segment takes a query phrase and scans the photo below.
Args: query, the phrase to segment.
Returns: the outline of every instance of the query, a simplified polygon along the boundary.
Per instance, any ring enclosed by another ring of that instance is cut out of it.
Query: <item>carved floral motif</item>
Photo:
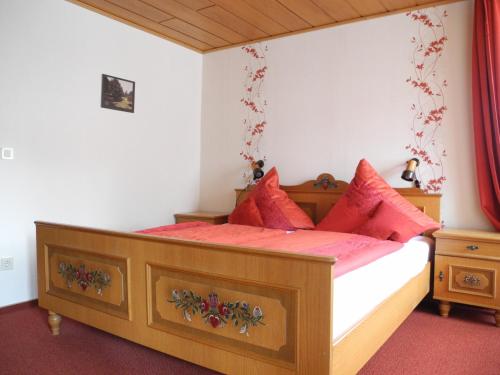
[[[473,274],[466,274],[463,279],[464,283],[473,287],[480,287],[481,285],[481,278]]]
[[[414,45],[411,62],[414,73],[406,80],[416,92],[416,102],[412,104],[413,118],[411,129],[413,134],[413,141],[405,147],[413,157],[419,158],[421,162],[417,172],[418,178],[421,182],[424,191],[433,193],[440,192],[446,180],[444,173],[443,160],[447,155],[445,149],[438,141],[439,130],[443,124],[443,120],[447,109],[444,92],[448,85],[447,81],[438,75],[437,68],[448,39],[445,30],[444,20],[447,16],[447,11],[439,12],[436,7],[407,13],[408,17],[417,24],[417,31],[416,36],[412,37],[411,42]]]
[[[87,271],[86,266],[82,263],[78,268],[69,263],[61,262],[60,261],[58,273],[66,280],[67,287],[71,288],[74,281],[84,292],[90,286],[95,288],[98,294],[102,296],[102,290],[110,285],[111,281],[111,278],[109,274],[99,269],[95,270]]]
[[[243,120],[244,133],[240,155],[248,163],[248,167],[244,172],[243,177],[247,185],[253,181],[252,174],[251,163],[258,160],[266,160],[265,155],[261,155],[259,145],[267,124],[266,120],[265,109],[267,102],[263,96],[263,87],[266,74],[268,70],[265,55],[268,49],[267,45],[263,47],[260,43],[254,45],[244,46],[241,48],[247,59],[247,63],[244,67],[245,79],[243,87],[243,96],[240,101],[245,109],[245,116]]]
[[[189,290],[184,290],[180,292],[174,289],[171,294],[172,299],[167,302],[174,303],[176,308],[182,309],[183,318],[190,322],[193,316],[199,312],[206,324],[210,324],[214,328],[223,327],[230,322],[236,327],[240,326],[240,333],[248,335],[248,331],[251,326],[264,325],[263,321],[264,317],[262,309],[256,305],[252,310],[250,305],[244,301],[228,302],[219,301],[218,295],[214,292],[209,294],[208,299],[204,299],[200,296]]]

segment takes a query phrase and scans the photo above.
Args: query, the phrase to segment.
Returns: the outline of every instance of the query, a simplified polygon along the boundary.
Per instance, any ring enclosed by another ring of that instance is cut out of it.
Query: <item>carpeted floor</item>
[[[500,328],[495,326],[495,320],[491,311],[464,306],[455,306],[447,319],[439,316],[437,305],[421,305],[416,309],[366,365],[359,374],[366,375],[379,375],[383,374],[414,375],[500,375]]]
[[[61,335],[57,337],[51,336],[46,322],[47,314],[33,304],[25,304],[0,310],[0,374],[30,375],[87,374],[118,374],[123,375],[134,374],[216,374],[211,371],[146,348],[64,318]],[[410,316],[389,340],[365,366],[359,374],[389,375],[393,374],[416,375],[438,374],[443,375],[500,375],[500,328],[495,327],[491,313],[466,307],[456,307],[448,320],[437,315],[435,306],[421,306]]]

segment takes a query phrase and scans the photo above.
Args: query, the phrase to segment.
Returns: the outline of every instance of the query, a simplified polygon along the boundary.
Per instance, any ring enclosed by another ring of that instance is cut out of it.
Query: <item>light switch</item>
[[[9,147],[10,148],[1,148],[1,159],[6,160],[10,160],[14,159],[14,149]]]

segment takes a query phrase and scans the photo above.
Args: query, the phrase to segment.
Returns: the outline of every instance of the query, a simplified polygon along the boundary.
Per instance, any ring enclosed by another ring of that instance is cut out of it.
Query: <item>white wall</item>
[[[15,270],[0,272],[0,306],[36,298],[35,235],[34,219],[124,230],[131,230],[173,222],[173,213],[198,208],[200,161],[200,120],[202,56],[189,50],[61,0],[28,0],[16,1],[0,0],[0,147],[14,147],[15,159],[11,161],[0,160],[0,256],[14,256]],[[100,108],[101,73],[136,81],[136,106],[134,114]]]
[[[404,147],[411,138],[412,104],[415,100],[415,93],[405,80],[413,71],[410,63],[413,46],[410,41],[416,30],[415,24],[404,13],[265,42],[269,49],[266,56],[268,70],[262,93],[267,101],[266,116],[268,124],[263,137],[262,154],[268,157],[267,169],[276,164],[283,184],[296,184],[315,177],[322,172],[332,172],[337,179],[350,181],[359,160],[365,157],[393,186],[409,186],[400,177],[404,164],[410,157]],[[450,84],[446,92],[447,111],[439,140],[446,147],[445,174],[448,180],[443,191],[442,215],[446,225],[452,227],[489,228],[488,224],[480,211],[474,169],[470,88],[470,56],[472,32],[472,0],[447,5],[446,32],[449,38],[437,73]],[[244,132],[242,122],[246,112],[240,102],[243,95],[244,68],[249,57],[238,47],[205,55],[203,65],[201,207],[206,209],[231,210],[234,204],[233,186],[242,186],[242,173],[246,166],[239,153]]]

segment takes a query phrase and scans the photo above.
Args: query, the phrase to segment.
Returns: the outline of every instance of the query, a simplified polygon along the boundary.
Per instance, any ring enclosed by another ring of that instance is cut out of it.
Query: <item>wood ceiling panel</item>
[[[78,1],[78,4],[83,5],[99,13],[129,24],[142,30],[146,30],[156,35],[200,51],[205,51],[211,49],[213,47],[196,39],[171,29],[160,24],[115,5],[104,0],[86,0],[82,1]]]
[[[246,38],[232,30],[189,8],[173,0],[142,0],[145,2],[172,15],[177,18],[196,26],[217,36],[232,43],[240,43],[246,41]]]
[[[265,37],[269,35],[252,25],[222,8],[218,6],[213,6],[200,10],[199,12],[204,15],[219,23],[223,24],[232,29],[251,40]]]
[[[200,52],[212,51],[278,37],[329,27],[348,22],[427,7],[445,4],[464,0],[66,0],[112,18]]]
[[[216,4],[239,17],[244,17],[246,21],[268,34],[273,35],[285,33],[289,31],[280,24],[276,22],[272,19],[261,13],[244,1],[242,0],[211,0]]]
[[[245,0],[248,4],[257,10],[261,13],[273,19],[278,22],[282,25],[287,29],[291,31],[303,30],[311,27],[311,25],[284,6],[276,0]]]
[[[221,47],[229,44],[228,42],[218,37],[199,28],[179,19],[175,18],[161,23],[161,24],[177,31],[190,36],[198,40],[208,44],[214,47]]]
[[[345,20],[359,18],[361,15],[349,4],[348,0],[312,0],[316,5],[323,9],[324,12],[337,21],[343,21]]]
[[[198,10],[209,7],[214,5],[211,1],[207,0],[175,0],[178,2],[194,10]]]
[[[279,0],[280,3],[296,14],[310,24],[314,26],[320,26],[331,23],[336,22],[319,7],[309,0]]]
[[[119,6],[132,12],[142,16],[156,22],[160,23],[166,20],[173,18],[173,16],[167,13],[161,11],[138,0],[108,0],[106,1],[115,4],[113,5]]]
[[[349,0],[351,5],[357,12],[363,16],[367,16],[386,13],[387,9],[377,0]]]
[[[415,0],[378,0],[390,11],[397,10],[412,7],[417,5]]]

